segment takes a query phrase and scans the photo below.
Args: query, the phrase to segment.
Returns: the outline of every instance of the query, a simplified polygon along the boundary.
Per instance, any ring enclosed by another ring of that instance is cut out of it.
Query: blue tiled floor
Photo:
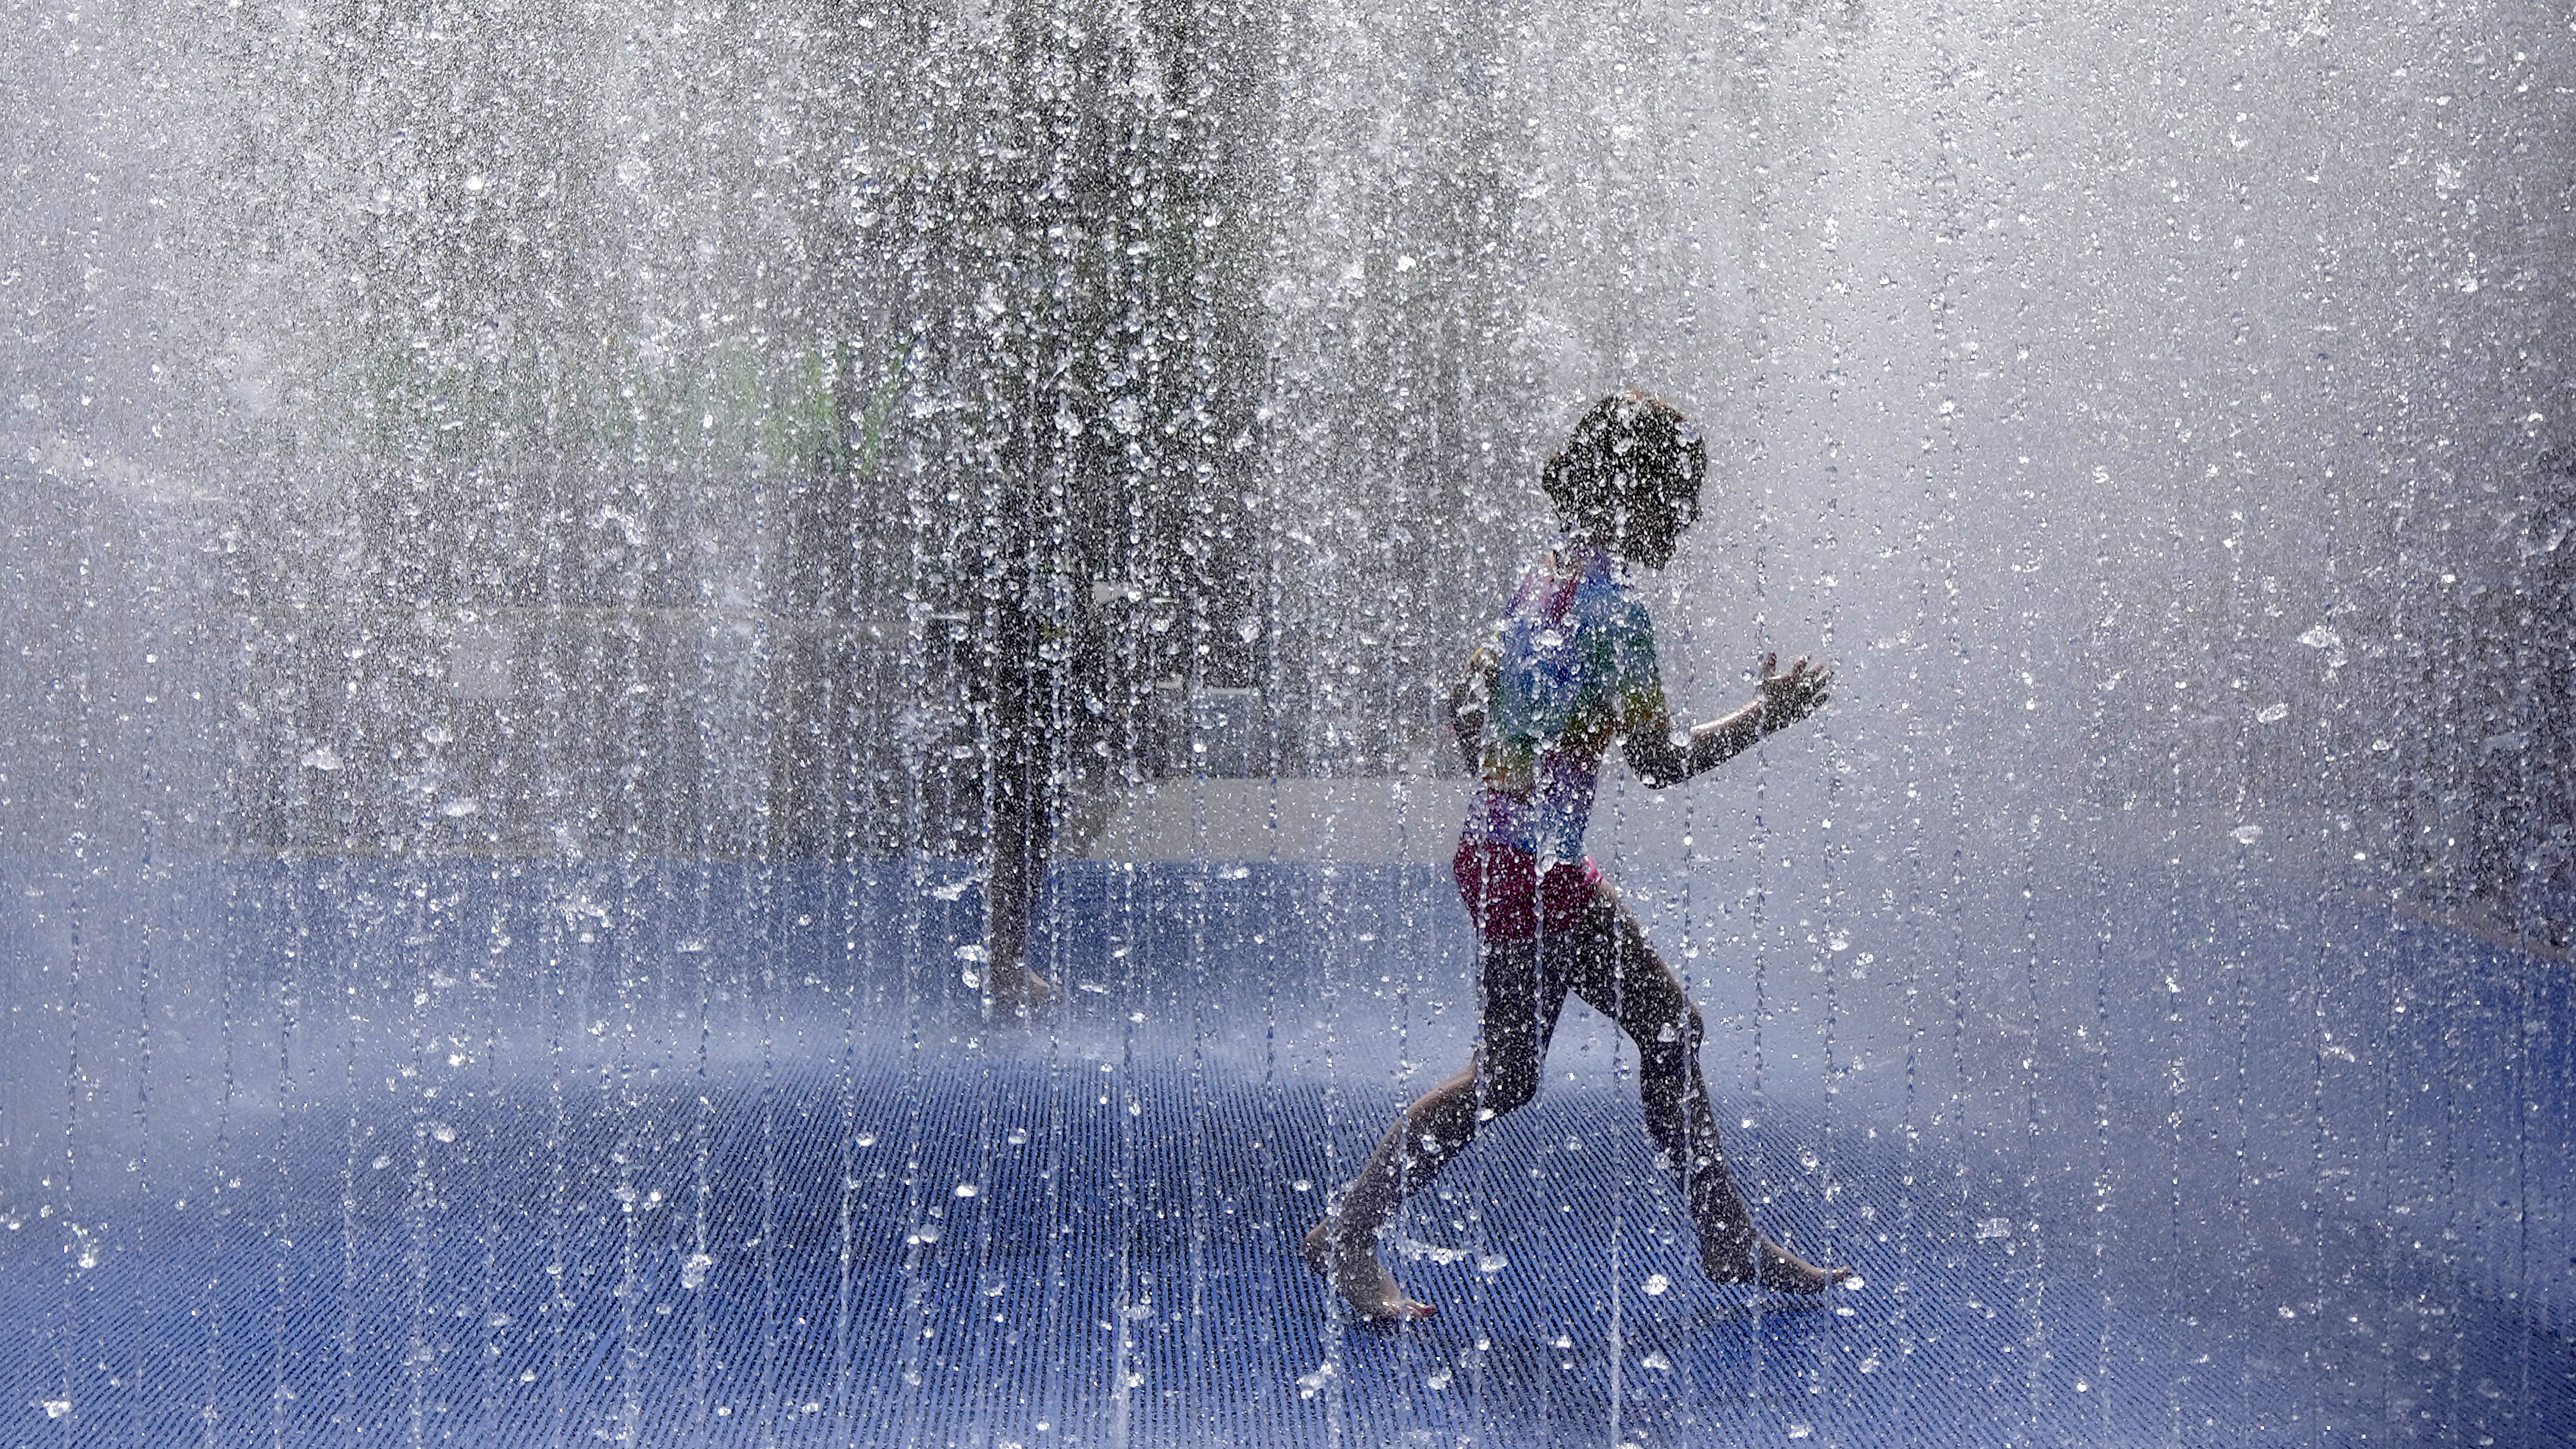
[[[13,1185],[0,1279],[0,1443],[1485,1444],[2564,1444],[2576,1431],[2576,1357],[2551,1304],[2553,1219],[2534,1212],[2520,1266],[2463,1260],[2475,1173],[2453,1166],[2454,1203],[2405,1187],[2421,1153],[2521,1151],[2525,1190],[2558,1202],[2561,1132],[2468,1136],[2470,1113],[2388,1043],[2361,1043],[2385,1105],[2367,1114],[2392,1162],[2353,1171],[2306,1056],[2237,1096],[2239,1155],[2188,1150],[2199,1130],[2132,1107],[2171,1060],[2041,1074],[2025,1127],[2066,1141],[2005,1143],[1923,1076],[1909,1105],[1780,1089],[1733,1138],[1773,1228],[1861,1269],[1867,1286],[1805,1304],[1701,1281],[1606,1047],[1495,1131],[1403,1219],[1400,1272],[1442,1312],[1392,1335],[1345,1323],[1291,1247],[1401,1095],[1384,1062],[1390,1018],[1455,1037],[1447,1015],[1369,992],[1375,957],[1250,974],[1233,958],[1317,928],[1316,879],[1196,877],[1142,886],[1159,905],[1103,913],[1120,877],[1062,882],[1054,961],[1076,998],[1053,1030],[995,1033],[972,1017],[947,958],[972,901],[940,902],[917,874],[841,907],[882,949],[800,946],[780,920],[833,927],[828,893],[728,879],[724,902],[628,881],[602,922],[560,880],[453,886],[466,937],[349,909],[349,880],[202,881],[241,936],[223,1037],[232,1108],[194,1117],[173,1095],[216,1088],[168,1053],[141,1150],[62,1158],[86,1181]],[[1401,875],[1339,884],[1374,919],[1436,910],[1431,883]],[[467,993],[477,959],[520,968],[470,1011],[376,968],[402,959]],[[2265,1101],[2323,1147],[2295,1163],[2261,1149]],[[2529,990],[2523,1032],[2564,1043],[2564,994]],[[254,963],[335,918],[339,944],[264,975]],[[707,920],[777,933],[749,946],[695,935]],[[116,1141],[99,1106],[64,1141]],[[1424,998],[1456,989],[1454,960],[1413,983]],[[113,1051],[113,1013],[92,1005],[90,1046]],[[50,1190],[77,1227],[25,1210]],[[2563,1065],[2535,1090],[2563,1106]]]

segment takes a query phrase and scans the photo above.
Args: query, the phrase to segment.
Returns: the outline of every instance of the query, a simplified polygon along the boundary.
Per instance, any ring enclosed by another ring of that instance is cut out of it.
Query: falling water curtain
[[[1921,1443],[1994,1422],[2034,1439],[2566,1438],[2566,1328],[2576,476],[2567,439],[2571,38],[2549,4],[2263,10],[1296,4],[189,5],[29,6],[0,37],[0,136],[18,189],[0,224],[0,903],[13,1008],[0,1090],[0,1411],[66,1443],[443,1436],[1149,1440],[1239,1422],[1245,1438],[1734,1434]],[[1815,1314],[1737,1301],[1659,1266],[1651,1163],[1608,1157],[1629,1109],[1581,1035],[1510,1152],[1467,1161],[1402,1229],[1446,1324],[1386,1342],[1347,1331],[1287,1248],[1395,1105],[1471,1034],[1466,933],[1436,861],[1361,861],[1296,788],[1369,782],[1415,841],[1452,830],[1437,691],[1551,522],[1534,468],[1589,397],[1635,382],[1697,410],[1720,456],[1711,511],[1652,600],[1678,702],[1734,699],[1750,646],[1827,647],[1845,671],[1829,716],[1670,802],[1612,784],[1596,843],[1711,1012],[1710,1070],[1781,1221],[1851,1255],[1872,1285]],[[1032,959],[1077,1005],[1005,1039],[975,993],[998,676],[1082,635],[1105,663],[1026,702],[1064,786]],[[1159,850],[1187,858],[1231,811],[1277,842],[1234,859],[1077,859],[1149,785],[1186,806]]]

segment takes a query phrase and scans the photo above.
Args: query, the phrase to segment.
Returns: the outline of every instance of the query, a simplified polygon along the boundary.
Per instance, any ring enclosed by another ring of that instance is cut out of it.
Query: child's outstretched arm
[[[1828,701],[1832,670],[1802,655],[1785,673],[1778,670],[1776,652],[1764,655],[1756,699],[1734,712],[1691,729],[1685,741],[1676,741],[1668,717],[1625,732],[1622,752],[1633,770],[1651,788],[1662,788],[1717,767],[1745,751],[1763,736],[1795,724],[1816,712]]]

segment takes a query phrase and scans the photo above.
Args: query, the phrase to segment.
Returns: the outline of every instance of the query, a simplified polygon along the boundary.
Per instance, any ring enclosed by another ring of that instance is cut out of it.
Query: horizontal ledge
[[[1141,783],[1111,798],[1097,831],[1084,840],[1079,858],[1100,861],[1217,861],[1362,864],[1446,862],[1452,853],[1473,782],[1427,775],[1363,778],[1236,778],[1168,779]]]

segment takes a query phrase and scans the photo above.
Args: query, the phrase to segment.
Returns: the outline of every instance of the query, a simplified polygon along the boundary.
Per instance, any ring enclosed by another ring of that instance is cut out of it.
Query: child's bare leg
[[[1576,990],[1625,1029],[1640,1050],[1639,1090],[1648,1130],[1681,1191],[1700,1240],[1703,1271],[1715,1282],[1755,1281],[1776,1290],[1813,1293],[1849,1276],[1849,1269],[1817,1267],[1759,1232],[1727,1162],[1697,1054],[1705,1031],[1701,1015],[1670,968],[1650,946],[1635,918],[1605,885],[1587,914],[1583,955],[1575,974]]]
[[[1336,1289],[1364,1319],[1396,1321],[1429,1315],[1433,1306],[1409,1296],[1384,1266],[1376,1251],[1376,1237],[1409,1195],[1472,1138],[1476,1123],[1476,1073],[1473,1065],[1447,1079],[1416,1100],[1390,1125],[1332,1213],[1311,1228],[1302,1245],[1307,1263]]]
[[[987,850],[986,901],[988,914],[984,990],[991,1007],[1006,1016],[1022,1014],[1053,999],[1052,985],[1024,962],[1036,879],[1044,871],[1045,822],[1032,820],[1033,809],[1025,796],[1025,771],[1014,769],[1004,788],[996,790]]]
[[[1502,941],[1484,946],[1484,1033],[1474,1063],[1423,1094],[1388,1128],[1334,1210],[1305,1236],[1305,1259],[1367,1320],[1390,1322],[1429,1315],[1433,1306],[1407,1294],[1377,1256],[1376,1236],[1407,1198],[1472,1140],[1481,1122],[1512,1110],[1534,1098],[1555,1008],[1540,1011],[1533,941]]]

